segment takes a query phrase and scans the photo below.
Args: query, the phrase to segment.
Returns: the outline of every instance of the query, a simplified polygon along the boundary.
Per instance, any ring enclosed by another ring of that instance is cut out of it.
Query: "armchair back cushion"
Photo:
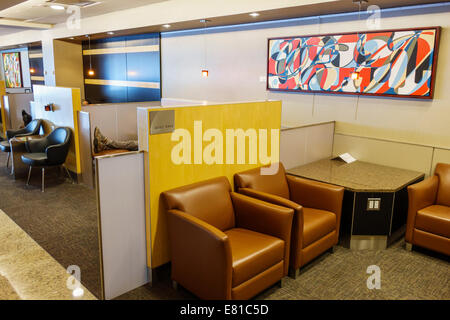
[[[71,129],[67,127],[58,127],[47,136],[41,139],[29,140],[26,143],[26,149],[31,153],[46,153],[47,157],[46,162],[47,165],[60,165],[64,163],[66,159],[70,146],[70,141],[72,133]]]
[[[164,193],[165,200],[169,211],[174,209],[182,211],[191,215],[223,231],[233,228],[235,225],[235,218],[234,211],[230,195],[231,187],[226,177],[219,177],[191,185],[184,186]]]
[[[42,120],[40,119],[36,119],[31,121],[28,125],[23,128],[15,130],[7,130],[6,134],[8,140],[16,136],[36,135],[39,134],[40,129],[42,124]]]
[[[261,168],[257,168],[246,171],[234,175],[236,190],[237,192],[239,188],[248,188],[264,192],[282,197],[288,200],[290,197],[288,184],[286,178],[285,169],[282,163],[279,163],[279,167],[278,172],[274,175],[260,175]]]
[[[438,163],[435,170],[435,176],[436,174],[439,178],[439,184],[436,203],[438,205],[449,206],[450,208],[450,164]]]

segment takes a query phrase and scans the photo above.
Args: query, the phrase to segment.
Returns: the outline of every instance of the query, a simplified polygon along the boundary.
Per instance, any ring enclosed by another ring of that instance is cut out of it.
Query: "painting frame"
[[[13,52],[3,52],[2,55],[2,65],[5,78],[5,84],[6,88],[11,89],[23,88],[24,87],[22,71],[21,52],[19,51],[15,51]],[[20,85],[18,86],[9,86],[8,81],[8,76],[6,72],[5,57],[7,55],[17,55],[18,63],[18,68],[17,72],[19,81],[20,81]]]
[[[413,28],[391,29],[360,31],[333,33],[313,34],[309,35],[273,37],[267,39],[267,54],[266,87],[267,91],[296,93],[329,94],[331,95],[336,94],[362,96],[390,97],[406,99],[405,98],[432,100],[434,97],[436,75],[438,59],[438,53],[440,40],[441,26],[432,26],[430,27],[419,27]],[[385,93],[346,92],[342,91],[313,90],[295,89],[287,89],[271,88],[269,83],[270,79],[270,73],[271,41],[276,40],[299,38],[307,38],[329,36],[341,36],[363,34],[379,33],[398,32],[420,31],[422,30],[434,30],[435,34],[434,45],[433,49],[430,81],[429,94],[425,96],[415,95],[408,95]]]

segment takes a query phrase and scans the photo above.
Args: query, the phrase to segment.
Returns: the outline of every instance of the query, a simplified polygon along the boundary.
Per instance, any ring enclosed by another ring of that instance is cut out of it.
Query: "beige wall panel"
[[[297,129],[282,130],[280,134],[280,161],[282,162],[286,169],[289,169],[306,163],[305,157],[306,153],[306,142],[307,136],[305,128],[295,128]]]
[[[450,149],[435,149],[434,153],[433,160],[430,172],[430,174],[433,174],[437,163],[446,163],[450,164]]]
[[[335,134],[333,152],[334,156],[345,153],[349,153],[358,160],[389,166],[417,171],[429,174],[432,158],[433,148],[423,146],[386,141],[361,137],[347,136],[339,134]]]
[[[307,141],[305,159],[306,163],[310,163],[322,159],[327,158],[332,156],[333,145],[334,135],[334,123],[321,124],[323,125],[311,126],[307,127]]]
[[[381,16],[380,29],[395,29],[417,27],[442,26],[436,78],[435,96],[433,101],[399,98],[352,96],[332,94],[320,94],[267,92],[265,80],[267,65],[267,39],[273,37],[344,32],[352,32],[367,30],[366,20],[356,21],[347,21],[337,18],[332,22],[312,18],[305,22],[299,21],[298,25],[284,27],[234,31],[216,31],[210,34],[199,33],[194,35],[186,33],[162,35],[162,76],[164,87],[163,93],[164,97],[195,99],[199,98],[216,101],[232,100],[265,99],[283,100],[282,124],[288,126],[296,126],[334,120],[343,122],[356,126],[351,134],[383,139],[389,139],[416,144],[422,144],[450,148],[450,133],[448,125],[450,117],[450,96],[447,91],[450,80],[450,45],[450,12],[390,17]],[[205,55],[210,74],[209,78],[202,78],[200,72],[205,62]]]
[[[81,97],[83,100],[85,96],[84,89],[83,61],[82,56],[82,45],[59,40],[54,40],[53,43],[54,57],[56,86],[79,88],[81,93]]]

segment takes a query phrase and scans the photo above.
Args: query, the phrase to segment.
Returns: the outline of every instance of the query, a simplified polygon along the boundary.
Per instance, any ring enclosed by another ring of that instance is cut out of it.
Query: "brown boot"
[[[94,142],[93,140],[94,146],[94,152],[97,153],[110,149],[107,145],[108,143],[108,138],[103,135],[98,128],[99,127],[95,127],[94,132]]]

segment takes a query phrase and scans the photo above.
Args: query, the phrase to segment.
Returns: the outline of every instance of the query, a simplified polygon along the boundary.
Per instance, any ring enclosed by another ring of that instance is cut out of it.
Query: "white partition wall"
[[[334,122],[328,122],[322,123],[289,128],[285,128],[281,129],[280,140],[280,160],[287,169],[313,162],[324,158],[331,157],[333,149],[334,127],[335,126]]]
[[[112,299],[151,281],[147,272],[147,264],[145,222],[144,165],[143,152],[130,152],[108,156],[96,157],[96,174],[99,218],[100,240],[103,292],[105,299]]]

